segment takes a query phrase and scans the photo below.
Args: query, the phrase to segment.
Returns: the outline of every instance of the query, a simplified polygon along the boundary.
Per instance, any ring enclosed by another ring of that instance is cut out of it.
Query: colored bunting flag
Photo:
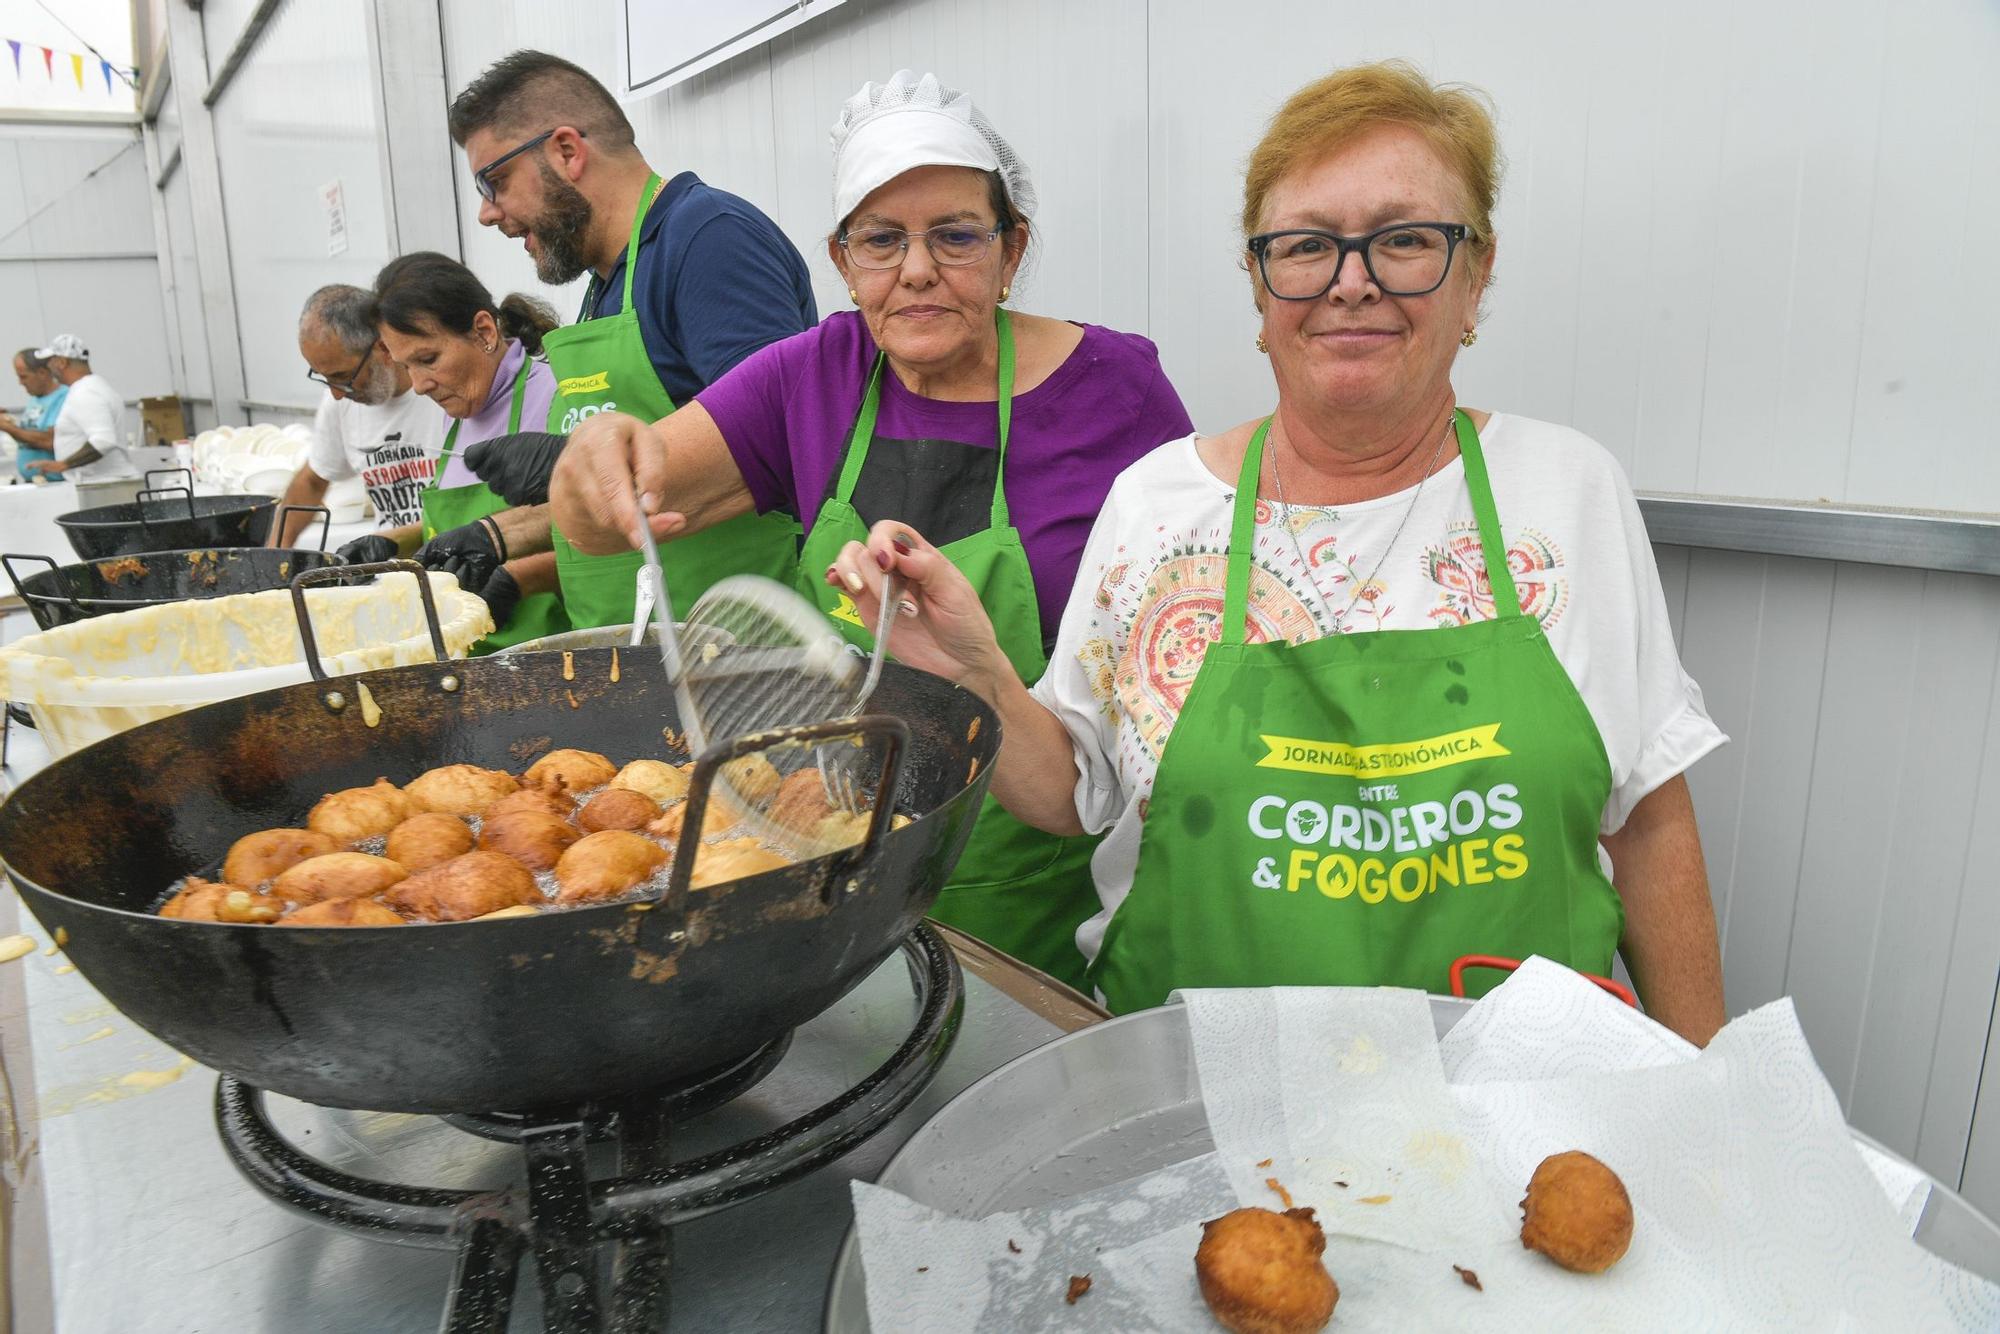
[[[83,87],[83,55],[70,52],[69,57],[77,89],[81,91]]]
[[[17,81],[20,76],[21,42],[8,38],[7,43],[11,50]]]
[[[49,79],[53,80],[53,57],[54,53],[51,48],[45,46],[41,48],[45,63],[45,71]]]
[[[100,66],[106,89],[107,95],[113,92],[112,86],[113,70],[109,61],[100,59]]]

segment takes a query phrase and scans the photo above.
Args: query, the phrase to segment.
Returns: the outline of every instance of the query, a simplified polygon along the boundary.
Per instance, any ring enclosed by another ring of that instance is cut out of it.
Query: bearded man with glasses
[[[553,549],[567,618],[578,629],[627,622],[633,617],[638,554],[587,556],[548,523],[547,483],[565,436],[580,423],[607,411],[662,419],[757,350],[813,326],[818,317],[803,259],[777,226],[751,203],[706,184],[690,171],[664,177],[639,152],[630,122],[609,91],[578,66],[542,52],[518,51],[497,62],[456,96],[448,118],[453,139],[464,148],[480,201],[479,222],[520,241],[544,283],[563,284],[590,275],[576,323],[545,334],[542,345],[558,384],[543,435],[499,437],[468,448],[464,461],[488,487],[514,507],[493,517],[508,553],[518,558]],[[739,515],[664,555],[671,590],[682,608],[722,576],[745,572],[790,580],[796,571],[799,526],[792,513]],[[436,537],[417,558],[494,556],[491,527],[474,524]]]

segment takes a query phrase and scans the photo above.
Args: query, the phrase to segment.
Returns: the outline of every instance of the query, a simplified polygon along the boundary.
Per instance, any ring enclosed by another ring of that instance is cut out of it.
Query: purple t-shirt
[[[1045,637],[1052,636],[1068,600],[1083,548],[1112,482],[1127,466],[1165,441],[1189,435],[1193,425],[1148,338],[1085,324],[1081,343],[1045,381],[1015,398],[1005,470],[1005,497],[1031,566]],[[837,476],[878,350],[858,312],[837,312],[813,329],[758,350],[696,398],[716,421],[760,512],[783,508],[809,527]],[[869,469],[943,470],[900,493],[957,501],[963,522],[982,524],[990,500],[998,427],[995,403],[947,402],[916,396],[885,368]],[[856,489],[856,506],[865,522],[899,518],[940,541],[926,513],[870,513],[870,498],[897,493],[903,478],[883,478]]]
[[[464,454],[472,444],[508,434],[514,384],[526,355],[523,343],[512,338],[492,382],[486,402],[479,411],[459,422],[452,454],[438,483],[440,487],[457,487],[477,484],[480,480],[464,462]],[[524,394],[519,430],[537,433],[545,429],[557,382],[546,362],[536,360],[530,371]]]

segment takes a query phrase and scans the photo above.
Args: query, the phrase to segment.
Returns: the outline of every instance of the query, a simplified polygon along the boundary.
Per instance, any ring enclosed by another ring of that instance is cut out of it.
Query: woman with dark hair
[[[556,326],[555,314],[539,301],[514,293],[497,303],[479,279],[461,263],[437,252],[420,252],[395,259],[378,274],[375,285],[378,331],[391,358],[408,372],[414,390],[433,400],[453,419],[433,481],[422,495],[424,544],[415,557],[428,568],[448,571],[487,602],[497,628],[473,648],[482,653],[569,628],[559,599],[553,552],[511,556],[499,515],[510,507],[467,467],[462,451],[477,442],[518,433],[523,422],[544,423],[557,385],[547,364],[538,358],[543,333]]]

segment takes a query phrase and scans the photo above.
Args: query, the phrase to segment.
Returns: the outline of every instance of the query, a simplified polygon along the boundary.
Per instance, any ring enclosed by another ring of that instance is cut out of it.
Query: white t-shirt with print
[[[1201,463],[1193,436],[1164,444],[1119,475],[1092,531],[1048,670],[1032,693],[1062,720],[1074,741],[1080,774],[1075,801],[1085,830],[1109,832],[1092,861],[1103,911],[1078,930],[1079,947],[1094,959],[1110,917],[1131,888],[1139,851],[1143,800],[1150,795],[1161,752],[1220,620],[1235,488]],[[1705,712],[1700,689],[1681,667],[1650,543],[1629,484],[1607,451],[1577,431],[1537,420],[1495,414],[1480,435],[1513,577],[1525,612],[1536,616],[1598,727],[1609,761],[1613,786],[1600,827],[1614,833],[1642,798],[1727,740]],[[1255,559],[1271,579],[1253,579],[1252,620],[1297,643],[1329,633],[1452,627],[1495,616],[1462,460],[1455,459],[1428,479],[1412,510],[1413,489],[1340,508],[1295,506],[1281,517],[1269,501],[1259,501]]]
[[[386,530],[418,523],[421,518],[421,494],[435,474],[449,420],[435,402],[410,390],[384,404],[370,405],[325,394],[316,412],[307,466],[328,483],[359,475],[377,516],[377,527]]]
[[[127,454],[123,426],[124,402],[116,389],[101,375],[92,372],[71,383],[53,430],[52,450],[56,459],[66,459],[87,444],[95,447],[101,457],[91,463],[71,468],[65,475],[74,482],[133,476],[137,471]]]

